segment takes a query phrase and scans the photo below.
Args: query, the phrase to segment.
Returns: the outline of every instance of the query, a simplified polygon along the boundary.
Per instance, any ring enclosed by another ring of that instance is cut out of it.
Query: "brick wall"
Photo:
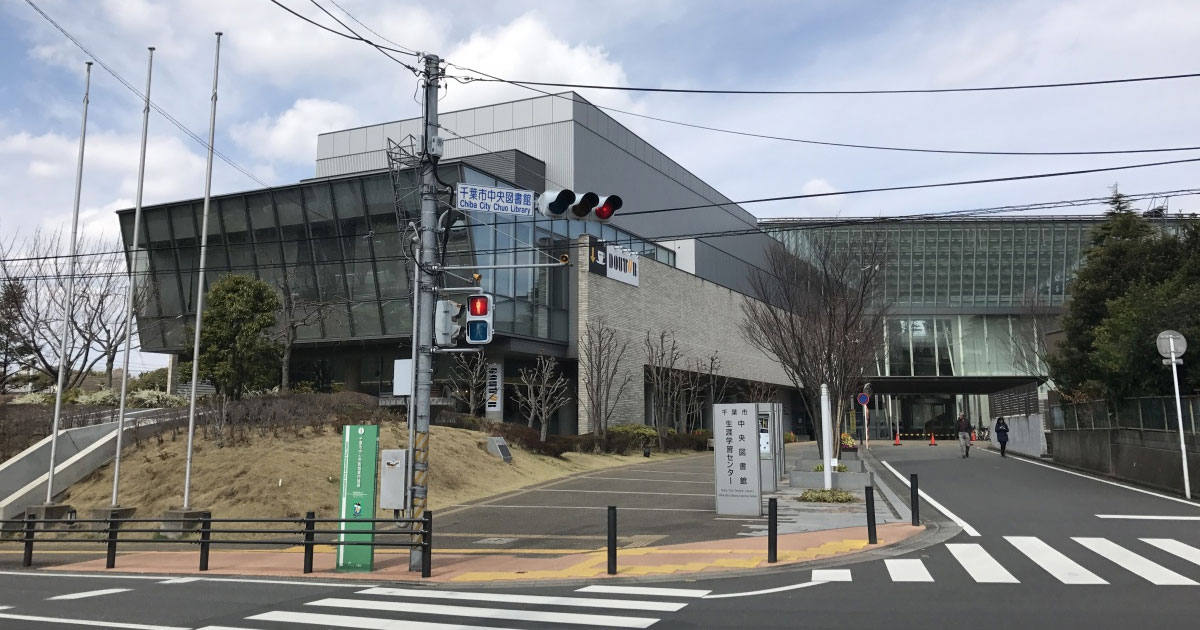
[[[770,383],[789,388],[793,387],[779,364],[744,341],[740,329],[744,295],[653,260],[640,258],[640,287],[635,287],[588,272],[587,237],[581,237],[574,254],[578,307],[574,310],[579,339],[584,335],[587,322],[603,320],[616,331],[618,339],[630,341],[621,369],[634,377],[618,403],[612,423],[645,423],[644,367],[646,362],[645,339],[648,331],[657,338],[659,331],[673,331],[683,356],[680,366],[704,359],[715,350],[721,359],[723,376]],[[581,363],[579,370],[578,418],[580,434],[593,431],[583,380],[584,369]]]

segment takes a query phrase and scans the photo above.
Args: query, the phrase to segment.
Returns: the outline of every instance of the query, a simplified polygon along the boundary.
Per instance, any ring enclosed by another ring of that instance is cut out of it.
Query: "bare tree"
[[[748,382],[746,390],[751,402],[770,402],[775,400],[777,396],[777,388],[773,385],[768,383],[756,381]]]
[[[583,369],[582,384],[588,398],[588,412],[595,433],[602,440],[606,439],[608,426],[617,406],[627,387],[633,381],[633,375],[627,371],[622,372],[621,365],[628,348],[629,340],[618,340],[617,331],[602,320],[587,322],[580,349],[580,364]]]
[[[1009,347],[1012,357],[1012,365],[1022,374],[1045,377],[1048,373],[1050,350],[1046,342],[1046,333],[1057,328],[1060,310],[1050,306],[1046,298],[1034,292],[1030,292],[1023,297],[1020,316],[1011,318],[1011,325],[1009,329]]]
[[[119,254],[120,247],[99,239],[80,238],[76,249],[75,284],[71,298],[70,339],[65,356],[59,357],[60,339],[71,257],[61,253],[69,250],[69,241],[59,232],[46,233],[38,231],[32,234],[19,248],[9,244],[0,260],[0,273],[11,283],[19,283],[24,293],[22,303],[10,325],[28,353],[21,361],[22,365],[55,380],[60,360],[65,360],[68,374],[66,389],[78,387],[100,361],[106,360],[106,379],[111,386],[113,362],[123,340],[123,327],[125,319],[124,300],[127,281]]]
[[[568,381],[561,375],[556,358],[539,353],[534,367],[519,369],[521,384],[515,389],[515,397],[518,405],[527,416],[530,429],[534,427],[535,423],[540,424],[541,438],[543,442],[547,439],[550,419],[558,410],[570,402]]]
[[[276,288],[279,293],[280,303],[274,340],[281,344],[280,363],[280,392],[287,392],[290,388],[290,366],[293,350],[299,338],[300,330],[309,326],[320,325],[333,316],[336,308],[344,308],[348,301],[345,297],[333,297],[337,291],[318,291],[316,279],[311,274],[312,264],[303,260],[285,264],[269,254],[262,256],[265,268],[273,268],[278,271],[263,279]]]
[[[673,428],[679,417],[680,397],[684,384],[684,373],[677,367],[684,358],[673,332],[660,331],[656,337],[648,330],[644,343],[646,358],[646,381],[650,386],[652,422],[658,432],[660,447],[665,449],[668,429]]]
[[[705,366],[706,378],[708,389],[708,399],[710,404],[720,404],[725,401],[730,385],[730,379],[718,373],[722,371],[723,365],[719,357],[718,352],[714,350],[707,358],[707,365]]]
[[[752,272],[750,282],[756,300],[748,298],[743,304],[742,333],[747,342],[776,358],[794,385],[803,391],[805,404],[811,418],[820,418],[819,387],[828,384],[833,401],[845,401],[860,388],[882,342],[888,309],[881,299],[881,269],[886,253],[886,239],[881,233],[855,242],[839,241],[835,230],[799,231],[799,251],[793,254],[780,242],[766,251],[766,268]],[[841,414],[835,414],[834,436],[841,433]],[[814,422],[819,445],[821,439],[819,422]]]
[[[487,399],[487,362],[483,351],[473,353],[458,353],[454,354],[453,364],[449,373],[449,378],[452,389],[451,396],[466,404],[471,415],[478,416],[485,406]]]

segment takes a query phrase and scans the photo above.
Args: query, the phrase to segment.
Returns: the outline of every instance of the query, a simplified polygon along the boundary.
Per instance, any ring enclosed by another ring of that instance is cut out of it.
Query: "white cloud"
[[[235,141],[255,157],[294,163],[311,164],[316,160],[317,133],[349,127],[357,120],[357,114],[354,108],[341,103],[319,99],[302,98],[296,101],[289,109],[274,117],[265,115],[254,121],[233,125],[232,131]]]

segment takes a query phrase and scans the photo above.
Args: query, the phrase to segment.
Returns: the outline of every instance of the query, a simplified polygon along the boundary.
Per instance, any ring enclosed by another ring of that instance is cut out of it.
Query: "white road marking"
[[[205,626],[196,630],[255,630],[241,627],[221,626]]]
[[[358,611],[368,610],[462,617],[475,617],[493,620],[500,619],[551,623],[602,626],[625,628],[647,628],[659,620],[652,618],[526,610],[522,610],[431,604],[420,602],[397,602],[354,599],[327,598],[305,604],[311,606],[346,608]]]
[[[606,506],[572,506],[550,505],[511,505],[477,504],[472,505],[466,504],[455,504],[447,507],[457,508],[460,507],[468,507],[484,509],[493,508],[516,509],[566,509],[589,510],[607,510]],[[699,512],[712,513],[714,509],[672,508],[655,508],[621,507],[619,511],[658,511],[681,512]]]
[[[978,544],[946,544],[947,548],[955,558],[977,583],[1018,583],[1020,582]]]
[[[368,630],[510,630],[512,629],[456,624],[448,624],[403,620],[395,620],[339,615],[280,611],[272,611],[247,618],[253,620],[316,625],[332,628],[352,628]]]
[[[917,559],[886,559],[885,563],[891,578],[894,582],[933,582],[933,579],[921,560]]]
[[[585,479],[610,480],[625,481],[636,481],[660,483],[702,484],[712,485],[715,481],[701,481],[679,480],[668,480],[656,479],[634,478],[608,477],[598,476],[584,476],[578,478]]]
[[[131,591],[133,589],[121,588],[115,588],[111,589],[104,589],[77,593],[61,595],[47,598],[48,601],[63,600],[73,600],[107,595]]]
[[[642,495],[671,496],[713,497],[715,494],[681,493],[657,492],[631,491],[599,490],[554,489],[534,489],[529,492],[548,492],[571,493],[590,493],[613,494]]]
[[[182,577],[158,582],[161,584],[181,584],[194,582],[201,581],[205,578],[195,577]]]
[[[705,476],[714,477],[716,473],[712,472],[702,473],[666,471],[639,469],[630,469],[626,472],[637,472],[657,474],[691,475],[694,476]]]
[[[1075,537],[1073,540],[1102,556],[1156,585],[1177,585],[1194,586],[1199,584],[1192,580],[1160,565],[1104,538],[1093,538]]]
[[[14,608],[11,606],[0,606],[0,610],[6,610]]]
[[[1104,514],[1097,514],[1096,518],[1107,519],[1138,520],[1186,521],[1200,521],[1200,516],[1182,516],[1160,515],[1126,515]]]
[[[297,586],[324,587],[357,588],[371,588],[378,585],[369,583],[348,583],[326,582],[312,582],[300,580],[280,580],[258,579],[232,578],[199,578],[200,580],[212,582],[263,584]]]
[[[1004,538],[1025,555],[1061,582],[1065,584],[1087,584],[1098,585],[1109,583],[1035,537],[1017,536],[1008,536]]]
[[[61,618],[0,613],[0,619],[5,619],[51,623],[67,625],[76,625],[119,629],[124,630],[191,630],[190,628],[126,623],[107,621]]]
[[[1039,466],[1067,474],[1076,476],[1132,491],[1183,504],[1198,508],[1200,508],[1200,503],[1177,497],[1167,495],[1120,483],[1062,468],[1031,460],[1021,457],[1014,457],[1013,460],[1032,465]]]
[[[636,600],[521,595],[517,594],[446,591],[422,589],[374,588],[357,592],[356,595],[395,597],[406,597],[463,601],[478,601],[553,606],[568,606],[596,608],[675,612],[685,607],[686,603]]]
[[[851,570],[847,569],[828,569],[824,570],[812,570],[812,581],[817,582],[852,582],[852,577]]]
[[[827,583],[823,582],[810,581],[791,585],[754,591],[705,595],[704,599],[716,599],[745,597],[776,593],[800,589]]]
[[[0,571],[0,575],[4,575],[30,577],[58,577],[81,578],[116,579],[149,580],[165,580],[172,579],[173,576],[162,575],[158,576],[111,574],[71,573],[62,573],[35,571]]]
[[[1200,549],[1195,548],[1176,540],[1170,539],[1141,538],[1141,540],[1160,549],[1197,565],[1200,565]]]
[[[918,488],[918,495],[957,524],[969,535],[976,538],[981,534],[965,521],[950,511],[945,507],[928,495],[925,491]],[[889,470],[907,487],[911,487],[910,481],[900,473],[885,460],[880,462]]]
[[[647,587],[641,587],[606,585],[591,585],[576,590],[576,592],[613,594],[653,596],[700,598],[707,596],[712,591],[706,590]]]

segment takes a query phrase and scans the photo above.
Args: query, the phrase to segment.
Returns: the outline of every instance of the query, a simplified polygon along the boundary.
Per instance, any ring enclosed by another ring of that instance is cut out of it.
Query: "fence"
[[[1179,431],[1174,397],[1142,397],[1119,400],[1115,405],[1103,400],[1071,404],[1061,404],[1051,408],[1052,426],[1053,430],[1132,429],[1150,431]],[[1187,396],[1181,398],[1184,433],[1200,436],[1200,396]]]
[[[303,546],[303,573],[312,573],[316,534],[348,534],[404,537],[408,540],[322,541],[322,545],[420,548],[422,552],[422,577],[430,578],[433,518],[432,511],[426,511],[424,517],[419,519],[320,519],[311,511],[304,518],[260,519],[215,519],[208,516],[185,519],[39,519],[31,515],[24,519],[0,521],[0,525],[11,535],[0,536],[0,543],[19,543],[24,547],[22,566],[31,567],[39,532],[42,544],[82,544],[103,545],[106,550],[106,568],[115,569],[118,545],[123,543],[193,545],[199,545],[199,571],[208,571],[209,552],[212,545],[266,545]],[[337,524],[341,527],[350,522],[371,524],[373,529],[316,529],[317,524]],[[378,529],[380,524],[419,525],[419,529]],[[261,541],[227,536],[258,535],[281,536],[275,539]],[[161,535],[179,535],[198,534],[197,539],[165,538]],[[296,525],[299,529],[266,528],[267,525],[281,526]],[[88,530],[55,528],[74,528],[80,526],[93,526]],[[231,526],[214,529],[213,524]]]

